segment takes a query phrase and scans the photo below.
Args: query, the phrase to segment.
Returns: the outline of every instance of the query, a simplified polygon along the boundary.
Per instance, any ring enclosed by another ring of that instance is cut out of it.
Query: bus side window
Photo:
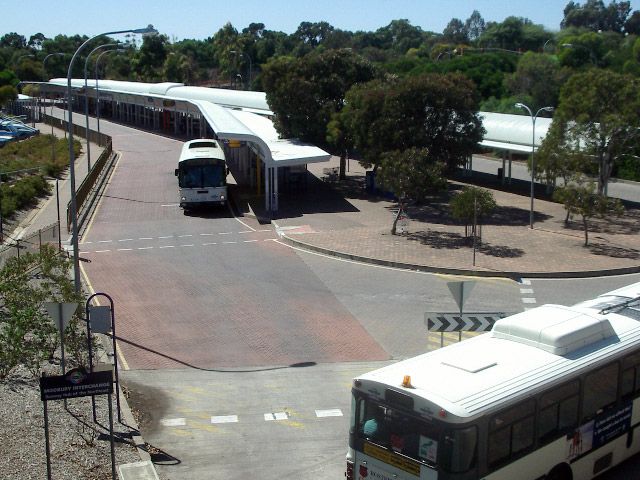
[[[539,400],[538,431],[538,438],[541,443],[545,443],[561,435],[568,429],[573,428],[577,425],[578,415],[579,393],[579,381],[576,380],[553,389],[543,394]]]
[[[488,451],[488,461],[490,467],[496,467],[505,463],[510,459],[522,455],[534,445],[534,427],[535,401],[530,400],[501,412],[490,419],[489,426]]]
[[[622,363],[621,392],[622,398],[626,400],[631,398],[640,391],[640,352],[637,352],[624,358]]]
[[[592,418],[601,410],[615,404],[617,397],[618,376],[619,366],[617,362],[599,369],[587,375],[584,380],[582,421]]]

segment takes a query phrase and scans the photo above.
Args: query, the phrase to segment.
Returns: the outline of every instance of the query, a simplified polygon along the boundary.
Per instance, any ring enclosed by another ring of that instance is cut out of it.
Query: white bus
[[[226,177],[228,173],[225,156],[220,144],[214,139],[201,139],[186,142],[183,146],[175,174],[178,178],[180,201],[180,206],[186,209],[197,206],[212,205],[225,205],[228,199]]]
[[[353,380],[349,443],[346,478],[360,480],[422,479],[427,480],[588,480],[640,451],[640,282],[573,306],[546,305],[499,320],[490,332],[368,373]]]

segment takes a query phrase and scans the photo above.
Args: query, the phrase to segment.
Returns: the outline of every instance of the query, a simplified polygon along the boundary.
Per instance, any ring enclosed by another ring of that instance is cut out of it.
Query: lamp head
[[[138,29],[131,30],[131,32],[137,34],[141,34],[144,36],[154,36],[158,34],[158,32],[150,23],[147,27]]]
[[[517,108],[525,108],[525,105],[522,103],[516,103],[514,106]]]

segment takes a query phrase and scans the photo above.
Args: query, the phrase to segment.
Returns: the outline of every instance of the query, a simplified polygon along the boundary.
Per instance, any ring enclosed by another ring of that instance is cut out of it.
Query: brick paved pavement
[[[446,198],[435,199],[421,206],[412,206],[409,211],[410,219],[406,235],[390,235],[395,202],[366,194],[364,190],[364,169],[352,160],[346,182],[322,182],[324,164],[309,165],[309,171],[313,176],[306,193],[281,192],[280,209],[274,222],[278,227],[283,241],[304,248],[369,262],[427,270],[488,276],[533,277],[592,276],[640,271],[640,209],[629,207],[623,217],[610,221],[592,220],[588,246],[584,247],[584,234],[578,218],[567,227],[564,223],[565,213],[563,206],[536,198],[534,229],[529,228],[530,196],[494,190],[494,196],[499,208],[482,228],[482,242],[475,251],[475,266],[473,247],[464,237],[464,227],[453,221],[448,213]],[[244,198],[258,217],[265,216],[262,199],[245,194]],[[450,190],[454,191],[462,185],[453,181]],[[337,159],[333,158],[330,166],[337,166]]]

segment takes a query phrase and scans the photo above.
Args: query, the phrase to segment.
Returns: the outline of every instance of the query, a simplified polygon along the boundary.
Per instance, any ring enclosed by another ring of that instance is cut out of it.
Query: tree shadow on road
[[[430,248],[455,250],[463,248],[473,249],[473,242],[471,237],[466,237],[461,234],[450,232],[418,231],[412,232],[406,235],[407,241],[415,241]],[[517,258],[524,255],[524,250],[504,245],[493,245],[487,242],[478,242],[476,250],[488,256],[504,258]]]

